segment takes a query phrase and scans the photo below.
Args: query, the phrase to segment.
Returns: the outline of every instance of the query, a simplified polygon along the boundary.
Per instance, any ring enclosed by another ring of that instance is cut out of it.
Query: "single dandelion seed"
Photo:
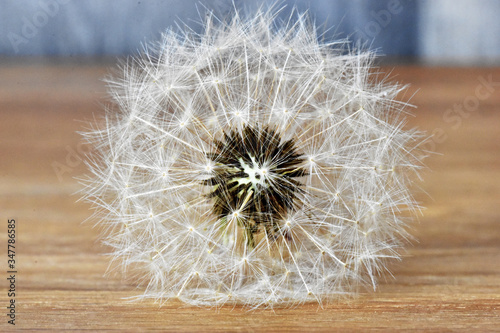
[[[344,41],[320,43],[315,30],[304,15],[298,13],[279,29],[276,18],[279,11],[269,9],[246,19],[236,12],[230,22],[208,16],[203,34],[165,32],[160,42],[147,46],[142,54],[123,63],[121,74],[107,79],[115,107],[109,110],[102,124],[82,134],[96,148],[87,163],[92,175],[82,179],[84,198],[92,203],[105,234],[105,243],[111,247],[114,261],[126,270],[133,269],[145,287],[144,297],[162,300],[177,298],[194,305],[242,304],[252,308],[295,304],[310,301],[322,303],[357,291],[361,285],[376,287],[377,277],[387,269],[387,260],[399,258],[398,250],[409,237],[405,227],[419,207],[409,190],[413,177],[422,166],[422,132],[404,128],[407,104],[394,99],[403,88],[369,74],[373,59],[371,52],[349,52]]]

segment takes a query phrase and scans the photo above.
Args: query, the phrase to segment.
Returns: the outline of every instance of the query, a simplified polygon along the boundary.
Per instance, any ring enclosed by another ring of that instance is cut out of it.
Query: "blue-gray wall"
[[[158,39],[161,32],[177,23],[183,23],[198,31],[206,7],[221,16],[228,15],[234,7],[250,12],[262,3],[271,4],[273,0],[99,0],[0,0],[0,55],[14,56],[20,55],[117,55],[134,53],[141,47],[141,43]],[[285,0],[279,4],[288,6],[280,15],[285,18],[295,4],[299,10],[309,10],[320,30],[325,32],[326,39],[348,37],[353,41],[360,40],[382,54],[417,58],[427,62],[472,64],[481,63],[499,63],[500,56],[500,1],[491,0]]]

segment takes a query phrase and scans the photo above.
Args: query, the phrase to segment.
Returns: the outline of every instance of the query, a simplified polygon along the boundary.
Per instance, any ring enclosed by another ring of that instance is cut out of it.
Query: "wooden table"
[[[418,241],[409,246],[403,261],[392,266],[393,276],[381,280],[377,291],[321,308],[314,304],[306,304],[295,308],[248,312],[239,308],[225,307],[219,310],[189,307],[175,300],[160,306],[152,301],[130,302],[123,298],[142,294],[131,282],[123,280],[120,274],[104,276],[109,260],[104,254],[107,250],[98,240],[99,231],[91,222],[81,223],[91,214],[86,203],[76,203],[79,186],[73,178],[85,172],[80,137],[75,131],[84,129],[85,121],[103,113],[100,103],[105,100],[105,87],[99,79],[106,73],[106,65],[68,64],[38,63],[8,63],[0,66],[0,154],[1,282],[0,298],[4,313],[9,301],[7,294],[7,220],[16,219],[16,328],[37,329],[115,330],[156,329],[178,331],[258,331],[363,330],[371,328],[387,331],[406,329],[448,331],[475,329],[481,331],[500,330],[500,83],[486,88],[483,81],[500,82],[500,68],[464,69],[452,68],[400,67],[394,69],[392,76],[395,80],[412,85],[403,100],[416,93],[411,102],[419,106],[409,124],[435,133],[433,156],[426,161],[429,169],[423,173],[425,179],[417,196],[427,209],[411,231]],[[5,314],[0,321],[0,330],[12,329]],[[454,105],[466,111],[453,114]]]

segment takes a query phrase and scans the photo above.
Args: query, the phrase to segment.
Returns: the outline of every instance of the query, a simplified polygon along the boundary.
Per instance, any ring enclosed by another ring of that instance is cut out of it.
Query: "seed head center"
[[[241,131],[234,130],[224,134],[223,140],[214,140],[214,150],[206,155],[214,166],[210,178],[202,183],[211,187],[211,191],[207,196],[213,200],[213,213],[224,226],[234,215],[237,210],[239,227],[244,227],[248,245],[252,245],[254,234],[262,232],[275,238],[286,216],[296,208],[298,196],[302,185],[297,179],[306,175],[303,155],[298,152],[293,140],[283,141],[277,131],[267,128],[245,126]]]
[[[254,157],[250,156],[252,163],[248,164],[241,158],[239,160],[240,164],[243,169],[243,171],[247,177],[245,178],[238,178],[238,185],[245,184],[251,184],[252,190],[260,190],[259,186],[266,188],[269,186],[268,182],[269,172],[268,167],[260,166]]]

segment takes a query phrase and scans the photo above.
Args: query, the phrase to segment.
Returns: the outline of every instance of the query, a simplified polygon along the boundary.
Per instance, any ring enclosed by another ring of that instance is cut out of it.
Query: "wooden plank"
[[[131,302],[126,298],[142,294],[132,281],[127,281],[117,272],[104,276],[109,260],[103,254],[108,250],[98,243],[99,230],[89,222],[81,224],[90,214],[88,204],[76,203],[79,184],[72,178],[86,172],[81,159],[79,130],[85,127],[84,121],[103,114],[100,102],[104,102],[105,90],[100,78],[106,73],[105,66],[38,64],[12,64],[0,66],[0,203],[2,263],[0,298],[2,306],[8,306],[6,275],[7,218],[15,218],[17,222],[17,307],[16,328],[34,329],[113,330],[156,329],[176,331],[257,331],[364,330],[370,328],[385,331],[404,329],[449,331],[462,330],[494,331],[500,329],[500,103],[499,84],[488,90],[481,87],[483,81],[500,82],[500,68],[459,69],[451,68],[396,67],[391,77],[412,85],[402,98],[407,99],[417,91],[411,102],[419,107],[408,123],[438,134],[433,155],[429,158],[418,198],[426,208],[422,217],[410,228],[418,241],[409,246],[403,260],[391,266],[392,275],[382,279],[377,291],[363,293],[356,298],[343,300],[321,308],[314,304],[306,304],[294,308],[248,312],[238,307],[215,309],[195,308],[173,300],[160,305],[151,301]],[[472,108],[453,120],[445,117],[447,110],[464,103]],[[0,330],[12,329],[5,315],[0,323]]]

